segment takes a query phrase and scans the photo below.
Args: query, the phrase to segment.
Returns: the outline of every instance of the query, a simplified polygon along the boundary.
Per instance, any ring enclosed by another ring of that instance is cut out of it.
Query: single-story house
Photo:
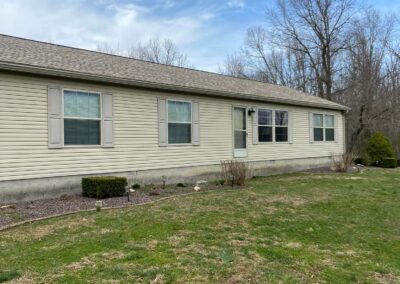
[[[131,183],[161,182],[161,176],[167,176],[167,182],[185,181],[214,176],[220,172],[220,160],[240,159],[247,162],[253,173],[257,175],[306,169],[330,164],[332,155],[340,155],[345,151],[344,118],[345,106],[285,87],[185,68],[175,67],[80,49],[8,36],[0,34],[0,200],[29,199],[80,191],[81,177],[91,175],[126,175]]]

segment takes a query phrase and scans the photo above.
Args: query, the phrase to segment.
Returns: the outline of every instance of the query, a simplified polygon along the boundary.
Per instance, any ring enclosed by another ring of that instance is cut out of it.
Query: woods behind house
[[[400,67],[399,20],[395,15],[382,13],[371,7],[362,7],[352,0],[277,0],[274,5],[267,10],[265,23],[248,29],[243,46],[236,54],[228,55],[220,72],[228,75],[288,86],[330,100],[341,103],[351,108],[347,115],[347,149],[357,155],[361,155],[365,152],[368,139],[377,131],[385,133],[391,141],[400,156]]]

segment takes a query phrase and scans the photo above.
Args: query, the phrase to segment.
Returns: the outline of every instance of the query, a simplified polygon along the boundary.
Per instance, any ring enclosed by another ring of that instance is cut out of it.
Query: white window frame
[[[335,142],[337,138],[336,135],[336,117],[334,114],[324,113],[312,113],[312,132],[313,130],[312,137],[312,141],[316,143],[330,143]],[[323,133],[323,140],[321,141],[317,141],[315,140],[314,129],[317,128],[322,129]],[[315,127],[314,122],[314,115],[322,115],[323,119],[322,122],[322,127]],[[332,129],[334,134],[334,139],[332,140],[327,141],[326,138],[326,129]],[[333,127],[326,127],[326,125],[325,120],[326,116],[332,116],[333,118]]]
[[[260,141],[258,136],[257,139],[259,143],[273,143],[275,138],[275,133],[274,129],[275,119],[274,115],[275,113],[273,109],[262,108],[258,108],[257,111],[257,125],[258,129],[257,130],[258,135],[259,135],[259,128],[262,127],[271,127],[272,131],[272,140],[270,141]],[[260,110],[265,111],[270,111],[271,113],[271,124],[269,125],[259,124]]]
[[[272,125],[260,125],[258,120],[257,123],[257,127],[269,126],[272,127],[272,141],[260,141],[258,136],[257,138],[258,142],[258,143],[263,144],[280,143],[278,144],[285,143],[289,143],[290,138],[289,137],[291,129],[290,128],[290,120],[289,116],[290,116],[289,110],[283,109],[278,109],[266,108],[260,107],[262,108],[257,108],[257,120],[259,117],[259,111],[262,110],[272,111]],[[288,125],[286,126],[276,125],[276,113],[277,111],[284,112],[286,112],[288,116]],[[287,141],[276,141],[276,127],[286,127],[287,129]],[[256,132],[259,132],[259,128],[258,131]]]
[[[192,139],[193,132],[192,134],[193,128],[193,110],[192,101],[188,100],[174,99],[167,99],[166,102],[166,117],[167,145],[178,146],[183,146],[192,145]],[[190,105],[190,114],[191,119],[190,123],[188,122],[179,122],[169,121],[169,102],[182,102],[189,103]],[[190,124],[190,142],[188,143],[169,143],[169,123],[182,124]]]
[[[62,88],[62,140],[62,144],[64,148],[73,148],[77,147],[82,148],[80,147],[89,148],[98,148],[102,147],[103,143],[103,122],[102,124],[103,116],[102,94],[102,92],[78,89]],[[91,120],[100,121],[100,144],[90,145],[79,144],[75,145],[65,145],[64,129],[65,119],[87,120]],[[99,95],[100,105],[99,104],[100,112],[100,118],[89,118],[75,117],[71,117],[65,116],[64,99],[64,95],[65,91],[78,92],[86,93],[95,94]]]

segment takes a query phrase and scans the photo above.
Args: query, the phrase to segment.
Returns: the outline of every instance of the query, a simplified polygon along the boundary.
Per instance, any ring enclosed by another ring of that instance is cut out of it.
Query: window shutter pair
[[[63,97],[62,88],[57,86],[49,86],[48,89],[48,148],[53,149],[62,148],[64,143],[63,142],[64,137],[63,108]],[[113,94],[103,93],[102,96],[103,99],[102,104],[102,147],[114,147],[114,137],[113,110]]]
[[[168,132],[167,109],[167,100],[163,98],[158,98],[158,128],[159,146],[164,147],[168,145]],[[200,117],[199,102],[192,102],[192,118],[191,141],[191,145],[200,145]]]

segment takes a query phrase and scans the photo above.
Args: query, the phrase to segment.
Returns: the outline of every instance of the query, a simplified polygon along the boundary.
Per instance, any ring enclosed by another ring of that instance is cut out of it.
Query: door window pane
[[[323,141],[323,128],[314,128],[314,141]]]
[[[245,149],[246,147],[246,132],[244,131],[240,131],[236,130],[234,133],[234,148],[237,149]]]
[[[323,127],[323,115],[321,114],[313,114],[313,127]]]
[[[288,112],[286,111],[275,111],[275,124],[278,126],[288,126]]]
[[[286,127],[276,127],[275,130],[275,136],[276,142],[287,142],[288,140],[288,128]]]
[[[260,109],[258,111],[258,124],[261,125],[272,125],[272,110]]]
[[[171,122],[186,122],[188,123],[192,121],[191,110],[191,103],[189,102],[173,101],[168,101],[168,121]]]
[[[168,143],[173,144],[187,143],[191,143],[191,124],[181,123],[169,123],[168,126]]]
[[[100,120],[92,120],[70,119],[64,119],[64,129],[65,145],[100,145]]]
[[[237,130],[245,130],[246,128],[246,124],[245,120],[246,118],[245,113],[245,109],[243,108],[234,108],[234,129]]]
[[[334,129],[332,128],[328,128],[326,129],[325,130],[325,137],[326,141],[333,141],[335,140],[334,133]]]
[[[259,126],[258,128],[258,132],[259,138],[258,136],[259,142],[271,142],[273,141],[272,128],[271,126]]]

